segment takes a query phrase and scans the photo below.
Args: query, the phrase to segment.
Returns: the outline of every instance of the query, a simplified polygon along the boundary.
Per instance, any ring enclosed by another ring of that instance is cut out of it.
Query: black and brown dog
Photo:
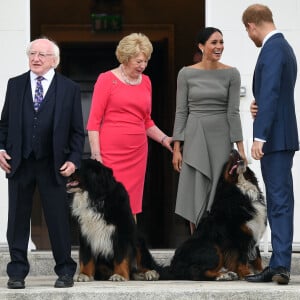
[[[254,271],[262,271],[262,262],[258,245],[262,237],[266,227],[266,207],[263,195],[258,185],[258,182],[252,170],[246,166],[240,155],[236,150],[232,150],[228,161],[225,165],[219,180],[213,205],[209,213],[200,221],[194,234],[176,250],[170,265],[159,270],[161,279],[166,280],[231,280],[242,279],[247,275]]]
[[[122,281],[131,279],[146,280],[158,280],[159,275],[154,269],[155,263],[143,240],[138,237],[137,228],[130,207],[128,194],[123,185],[115,180],[112,170],[95,160],[89,159],[82,160],[81,168],[72,175],[67,185],[67,189],[68,193],[72,193],[71,208],[72,215],[77,219],[79,226],[79,254],[80,270],[77,281],[103,280]]]

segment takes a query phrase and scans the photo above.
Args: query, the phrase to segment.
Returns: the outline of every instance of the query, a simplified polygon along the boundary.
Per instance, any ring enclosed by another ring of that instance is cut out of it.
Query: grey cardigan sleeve
[[[243,139],[242,128],[241,123],[239,107],[240,107],[240,88],[241,80],[239,71],[235,68],[232,68],[230,83],[228,93],[228,104],[227,115],[230,131],[230,137],[232,144],[233,142],[242,141]]]
[[[173,140],[176,141],[184,141],[184,132],[186,125],[188,114],[188,86],[187,81],[185,75],[185,67],[184,67],[179,71],[177,79],[176,106],[176,109],[174,125],[173,134]]]

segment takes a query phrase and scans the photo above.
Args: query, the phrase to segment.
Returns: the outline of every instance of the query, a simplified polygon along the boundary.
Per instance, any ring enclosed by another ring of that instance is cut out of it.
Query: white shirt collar
[[[280,30],[274,30],[270,32],[265,36],[265,38],[263,40],[262,47],[263,47],[267,40],[272,36],[280,32],[278,31]]]
[[[53,78],[55,74],[55,72],[53,68],[51,69],[46,73],[42,76],[49,82],[51,82],[51,81]],[[30,74],[31,80],[35,80],[39,75],[36,74],[31,71],[30,70]]]

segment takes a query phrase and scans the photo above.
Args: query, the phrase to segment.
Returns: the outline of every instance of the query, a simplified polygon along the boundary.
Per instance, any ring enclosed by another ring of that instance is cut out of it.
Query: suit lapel
[[[63,87],[63,84],[62,79],[58,73],[56,73],[54,78],[52,79],[55,80],[56,80],[56,88],[55,99],[54,118],[54,130],[55,130],[57,126],[62,113],[63,102],[65,91],[65,87]]]
[[[16,102],[14,106],[14,111],[13,115],[17,116],[16,117],[16,122],[17,126],[21,133],[23,114],[23,108],[25,97],[26,89],[28,85],[29,88],[31,92],[30,76],[30,72],[27,72],[21,77],[19,82],[15,100]]]

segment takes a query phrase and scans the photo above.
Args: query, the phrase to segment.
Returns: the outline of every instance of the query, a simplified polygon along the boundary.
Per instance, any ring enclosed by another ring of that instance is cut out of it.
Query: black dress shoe
[[[269,267],[266,267],[262,272],[254,275],[249,275],[245,277],[245,280],[249,282],[272,282],[272,279],[275,274],[277,274],[276,271],[276,269],[273,269]]]
[[[25,281],[23,279],[9,278],[8,282],[7,283],[7,288],[12,289],[24,289],[25,287]]]
[[[280,267],[275,269],[276,273],[272,278],[272,281],[277,282],[279,284],[288,284],[290,279],[290,273],[287,269],[283,267]]]
[[[54,287],[59,288],[65,288],[72,287],[74,284],[73,276],[69,275],[61,275],[56,281]]]

